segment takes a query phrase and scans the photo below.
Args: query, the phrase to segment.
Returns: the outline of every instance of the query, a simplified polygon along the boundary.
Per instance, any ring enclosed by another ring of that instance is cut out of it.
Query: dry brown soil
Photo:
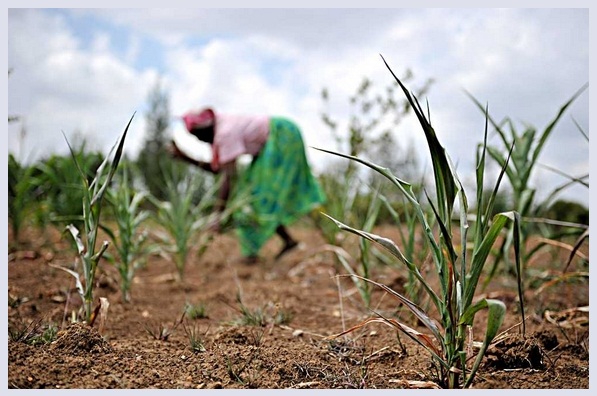
[[[107,313],[91,327],[72,323],[71,317],[80,304],[72,275],[49,265],[70,267],[74,257],[68,241],[53,230],[26,230],[19,249],[15,249],[9,233],[8,282],[8,326],[10,332],[28,331],[33,335],[40,333],[51,323],[60,329],[53,343],[32,345],[8,338],[8,389],[35,389],[89,388],[98,389],[270,389],[437,388],[437,379],[428,353],[405,336],[382,324],[373,323],[337,339],[329,337],[370,317],[350,279],[335,277],[344,272],[326,246],[319,232],[306,223],[290,229],[303,245],[275,263],[273,258],[281,243],[274,237],[264,248],[262,261],[254,266],[241,263],[236,239],[230,234],[219,235],[199,260],[192,251],[182,283],[175,280],[173,262],[159,256],[151,256],[146,266],[136,272],[130,304],[121,302],[118,273],[108,262],[101,262],[94,297],[105,297],[110,304]],[[512,276],[499,275],[483,293],[506,302],[508,312],[497,341],[489,349],[472,388],[565,389],[589,389],[589,340],[588,311],[581,309],[589,305],[588,282],[556,285],[537,296],[534,288],[526,291],[526,332],[522,334],[515,284]],[[375,290],[371,305],[375,310],[420,330],[425,331],[391,296]],[[371,278],[404,293],[405,270],[379,265],[372,270]],[[530,265],[530,272],[537,278],[562,266],[556,257],[547,253]],[[192,319],[183,315],[186,304],[205,305],[207,318]],[[263,325],[240,325],[243,305],[250,315],[261,311]],[[482,341],[483,320],[481,316],[476,322],[473,333],[475,340]],[[398,236],[390,227],[377,232],[398,241]],[[356,241],[347,237],[343,246],[356,247]],[[192,349],[191,339],[199,340],[201,344]]]

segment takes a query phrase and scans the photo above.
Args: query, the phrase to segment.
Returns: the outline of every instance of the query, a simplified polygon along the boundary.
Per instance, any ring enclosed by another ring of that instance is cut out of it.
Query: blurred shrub
[[[549,219],[580,224],[589,225],[589,209],[579,203],[565,200],[558,200],[550,206],[544,216]]]

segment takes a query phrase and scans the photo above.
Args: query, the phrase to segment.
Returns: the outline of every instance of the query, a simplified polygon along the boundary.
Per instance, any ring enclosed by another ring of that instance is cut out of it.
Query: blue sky
[[[398,76],[410,69],[415,74],[414,86],[432,77],[434,82],[423,101],[429,101],[432,123],[465,183],[472,178],[475,145],[483,139],[484,117],[465,94],[465,89],[488,106],[490,112],[497,120],[510,116],[520,130],[528,123],[542,131],[571,96],[589,80],[589,9],[465,9],[461,8],[309,9],[252,9],[154,8],[40,9],[8,9],[8,68],[13,70],[8,80],[8,113],[22,115],[22,122],[8,125],[8,151],[25,160],[35,160],[56,152],[67,153],[64,137],[83,136],[91,147],[107,150],[113,144],[133,113],[137,112],[125,148],[133,156],[143,144],[147,95],[159,78],[168,92],[173,116],[209,104],[221,111],[285,115],[298,121],[308,146],[335,149],[330,132],[319,118],[323,109],[346,121],[351,113],[347,101],[365,76],[381,90],[393,81],[379,55],[383,55]],[[578,130],[575,121],[589,133],[589,90],[585,91],[567,111],[549,141],[539,161],[576,177],[589,172],[589,145]],[[415,145],[423,163],[428,161],[422,134],[412,116],[397,126],[394,132],[403,146]],[[208,155],[205,146],[186,140],[179,121],[175,121],[169,133],[199,158]],[[566,181],[559,175],[542,169],[533,180],[543,194]],[[330,156],[308,149],[308,155],[316,173],[324,170]],[[586,188],[570,189],[564,196],[588,204],[589,193]],[[324,108],[319,94],[325,86],[331,94],[330,108]]]

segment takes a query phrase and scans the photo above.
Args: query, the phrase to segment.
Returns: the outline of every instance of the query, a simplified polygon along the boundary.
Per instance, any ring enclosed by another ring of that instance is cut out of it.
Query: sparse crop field
[[[572,178],[540,203],[535,198],[535,189],[528,182],[544,144],[562,114],[586,86],[563,105],[555,119],[538,136],[532,128],[520,135],[513,127],[508,134],[488,114],[483,143],[476,148],[475,199],[466,190],[422,107],[387,65],[416,116],[426,138],[433,165],[433,181],[415,185],[398,178],[391,169],[354,155],[319,149],[370,169],[395,189],[394,195],[380,189],[360,190],[361,182],[350,165],[342,177],[320,178],[328,198],[319,214],[315,211],[293,226],[292,232],[302,244],[276,261],[280,241],[272,238],[262,250],[262,261],[250,264],[242,259],[231,230],[240,216],[251,222],[251,196],[238,191],[219,214],[212,202],[217,181],[208,190],[194,175],[177,181],[168,178],[164,197],[134,189],[127,168],[113,180],[122,155],[128,124],[114,154],[100,161],[70,147],[82,189],[71,182],[72,164],[60,157],[36,167],[21,166],[12,156],[9,162],[10,214],[8,276],[8,388],[93,388],[97,389],[178,388],[340,389],[363,388],[459,388],[588,389],[589,330],[588,209],[572,202],[550,200],[562,189],[576,182],[588,188],[588,174]],[[484,178],[488,158],[502,166],[496,181]],[[503,145],[500,149],[487,143],[489,121],[501,137]],[[497,195],[504,175],[512,188],[511,197]],[[212,229],[215,215],[219,225],[217,234]]]
[[[104,324],[98,318],[92,327],[71,323],[71,314],[82,306],[72,276],[50,265],[69,266],[74,256],[68,237],[49,227],[45,232],[35,228],[22,229],[22,248],[11,252],[8,264],[8,388],[83,388],[106,389],[154,388],[299,389],[401,388],[434,387],[438,383],[429,352],[388,326],[374,323],[339,338],[329,338],[373,315],[366,310],[353,281],[335,276],[344,272],[317,229],[306,221],[290,229],[305,245],[277,262],[272,262],[279,243],[275,238],[265,246],[263,263],[249,266],[241,264],[237,243],[232,234],[218,235],[198,260],[191,248],[184,279],[179,283],[173,263],[155,254],[134,276],[129,304],[122,301],[117,268],[101,261],[96,278],[95,298],[105,297],[110,302]],[[581,309],[589,305],[588,281],[561,282],[542,290],[533,286],[525,290],[526,333],[522,334],[514,277],[505,273],[495,276],[487,289],[477,294],[504,301],[507,311],[497,337],[488,349],[474,381],[472,388],[589,389],[588,310]],[[388,295],[373,288],[370,307],[377,312],[400,321],[424,333],[426,329],[404,308]],[[565,262],[568,253],[552,249],[535,256],[527,271],[540,282]],[[408,274],[399,267],[378,265],[371,268],[370,278],[403,293]],[[482,341],[485,319],[481,310],[473,327],[473,339]],[[376,230],[377,234],[399,241],[395,228],[387,226]],[[51,343],[43,343],[42,335],[48,336],[50,323],[58,330]],[[344,246],[357,246],[357,236],[348,236]],[[568,271],[575,272],[576,259]]]

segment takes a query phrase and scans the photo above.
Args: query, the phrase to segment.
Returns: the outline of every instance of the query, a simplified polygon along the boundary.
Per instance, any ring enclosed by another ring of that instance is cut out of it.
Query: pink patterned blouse
[[[254,155],[258,154],[268,138],[269,130],[269,116],[263,116],[233,115],[228,114],[216,113],[215,118],[214,140],[212,146],[212,151],[213,155],[211,165],[214,170],[218,170],[222,164],[226,164],[235,160],[241,155],[246,154]]]

